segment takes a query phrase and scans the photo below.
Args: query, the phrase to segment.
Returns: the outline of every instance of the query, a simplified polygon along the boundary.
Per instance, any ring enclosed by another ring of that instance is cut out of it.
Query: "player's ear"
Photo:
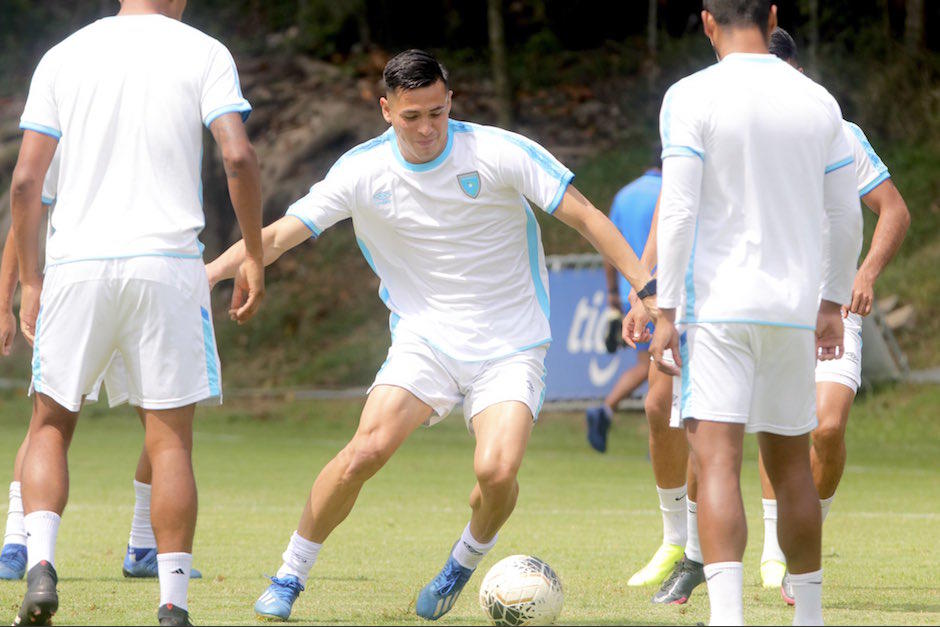
[[[701,14],[701,18],[703,26],[703,31],[707,38],[714,43],[715,26],[716,26],[713,16],[707,10],[702,10]]]
[[[777,15],[777,6],[773,3],[770,8],[770,12],[768,17],[768,21],[767,30],[768,35],[774,31],[778,24]]]
[[[380,99],[380,105],[382,112],[383,117],[387,123],[392,124],[392,119],[391,110],[389,102],[387,98],[383,96]]]

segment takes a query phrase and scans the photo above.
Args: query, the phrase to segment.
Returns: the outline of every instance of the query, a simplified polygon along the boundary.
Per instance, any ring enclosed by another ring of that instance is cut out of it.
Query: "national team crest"
[[[463,192],[470,198],[475,199],[479,196],[481,189],[481,182],[479,173],[476,171],[461,174],[457,177],[459,185]]]

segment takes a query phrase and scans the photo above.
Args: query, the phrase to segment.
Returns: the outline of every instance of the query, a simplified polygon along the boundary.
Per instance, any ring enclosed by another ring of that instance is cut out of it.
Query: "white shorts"
[[[682,374],[679,393],[679,416],[672,415],[672,426],[679,426],[684,419],[691,419],[744,424],[747,432],[767,432],[782,435],[800,435],[812,431],[817,425],[815,402],[814,368],[815,364],[815,335],[810,330],[750,324],[731,323],[688,326],[681,336]]]
[[[507,401],[518,401],[527,405],[536,421],[544,400],[546,371],[544,361],[548,346],[544,345],[523,351],[500,359],[474,362],[456,360],[429,345],[426,340],[411,332],[399,328],[394,334],[387,358],[377,375],[369,391],[380,385],[391,385],[406,389],[432,408],[435,413],[427,424],[432,425],[440,421],[462,400],[464,415],[468,430],[472,431],[472,418],[492,405]]]
[[[85,396],[85,403],[98,402],[102,385],[106,388],[109,406],[113,408],[129,401],[127,378],[127,372],[120,353],[116,351],[105,371],[99,376],[94,385],[92,391]]]
[[[208,283],[203,262],[198,259],[152,256],[75,262],[49,267],[45,275],[32,362],[32,389],[49,397],[70,411],[79,411],[84,396],[93,392],[116,352],[120,353],[125,369],[126,399],[133,405],[148,409],[173,409],[211,398],[221,400],[220,367],[211,316]]]
[[[844,355],[839,359],[824,361],[817,361],[815,369],[815,383],[827,382],[840,383],[856,393],[861,384],[862,323],[862,317],[853,313],[849,313],[848,317],[843,319],[844,329]]]

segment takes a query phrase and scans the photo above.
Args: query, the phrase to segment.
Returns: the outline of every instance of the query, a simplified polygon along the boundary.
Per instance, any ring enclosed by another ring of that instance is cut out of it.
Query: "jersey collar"
[[[447,158],[452,150],[454,138],[454,120],[448,120],[448,136],[446,146],[439,156],[433,160],[425,163],[417,164],[408,162],[401,154],[397,138],[393,128],[390,128],[391,133],[390,142],[393,154],[401,166],[410,171],[415,172],[426,172],[434,169],[443,163]]]

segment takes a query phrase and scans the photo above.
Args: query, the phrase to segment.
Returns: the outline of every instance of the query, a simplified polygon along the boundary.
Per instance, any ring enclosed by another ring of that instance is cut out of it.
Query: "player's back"
[[[804,326],[814,325],[822,262],[823,185],[827,170],[851,164],[851,154],[841,154],[833,145],[844,146],[838,105],[826,91],[783,62],[769,55],[732,54],[710,68],[683,80],[671,89],[663,110],[664,152],[688,150],[703,160],[702,195],[683,320],[690,321],[752,321]]]
[[[199,256],[198,234],[204,226],[201,192],[202,124],[210,119],[212,102],[226,102],[234,112],[251,109],[240,95],[213,96],[213,81],[219,82],[218,66],[231,75],[236,71],[227,50],[218,41],[162,14],[107,17],[80,30],[48,52],[37,69],[22,126],[36,131],[36,119],[53,121],[42,125],[49,134],[59,131],[62,163],[49,257],[56,261],[147,254]]]

